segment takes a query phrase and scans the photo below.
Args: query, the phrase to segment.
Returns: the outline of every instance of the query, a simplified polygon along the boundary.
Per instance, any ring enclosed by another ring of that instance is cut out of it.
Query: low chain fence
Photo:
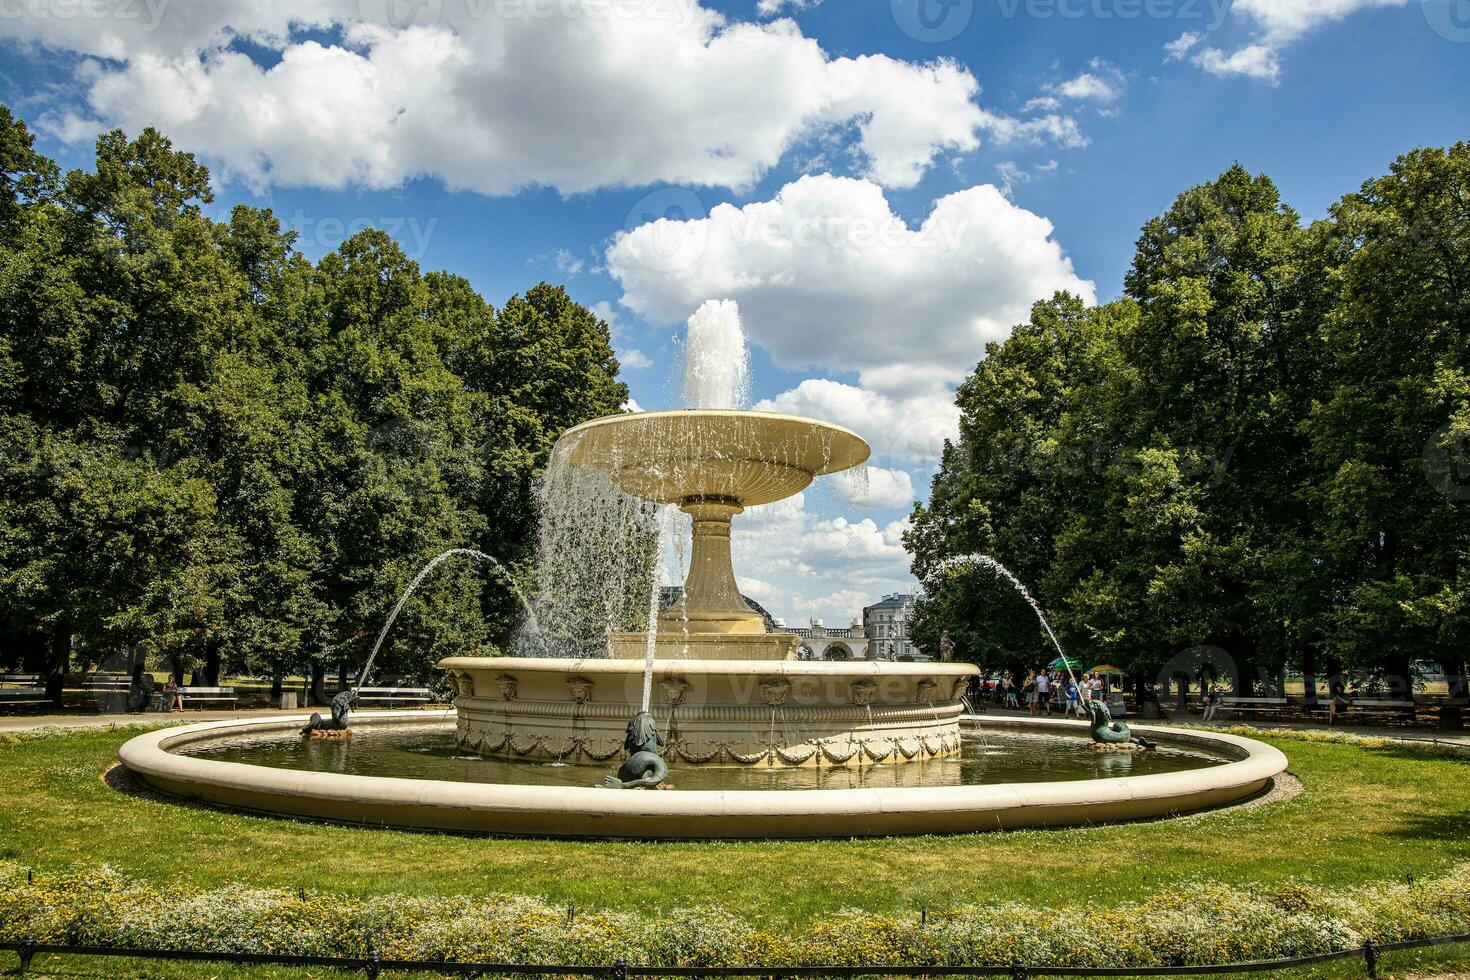
[[[1007,965],[946,966],[924,965],[899,966],[707,967],[634,966],[621,961],[610,965],[562,965],[393,960],[370,954],[361,958],[175,949],[153,949],[0,941],[0,949],[18,954],[19,976],[28,973],[37,954],[132,958],[173,961],[223,962],[238,965],[319,967],[361,973],[374,980],[384,972],[425,973],[459,976],[560,976],[626,980],[630,978],[758,978],[963,977],[1010,977],[1014,980],[1045,976],[1069,977],[1186,976],[1270,972],[1350,959],[1361,959],[1368,980],[1377,980],[1380,955],[1391,952],[1470,943],[1470,932],[1377,944],[1370,940],[1359,947],[1292,958],[1247,962],[1141,967],[1077,967],[1033,965],[1017,960]]]

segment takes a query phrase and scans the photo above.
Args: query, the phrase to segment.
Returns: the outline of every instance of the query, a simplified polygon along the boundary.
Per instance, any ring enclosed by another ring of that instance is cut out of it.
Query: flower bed
[[[141,948],[359,957],[374,950],[386,959],[605,965],[618,961],[659,966],[958,965],[1004,964],[1019,958],[1033,965],[1140,967],[1294,957],[1354,947],[1368,939],[1383,942],[1470,931],[1470,862],[1423,882],[1370,885],[1337,893],[1298,883],[1246,890],[1215,882],[1192,882],[1135,902],[1082,904],[1055,910],[1010,904],[964,905],[920,916],[839,911],[801,931],[774,931],[713,907],[656,910],[645,913],[567,909],[530,896],[426,897],[392,894],[368,898],[234,886],[208,890],[150,885],[104,869],[33,875],[16,863],[0,862],[0,940]]]

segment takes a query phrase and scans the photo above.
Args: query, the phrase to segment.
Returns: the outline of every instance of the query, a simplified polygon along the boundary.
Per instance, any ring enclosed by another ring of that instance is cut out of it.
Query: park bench
[[[1413,721],[1416,715],[1418,704],[1411,699],[1375,698],[1350,698],[1347,704],[1338,706],[1335,716],[1338,719],[1350,718],[1387,717],[1403,721]],[[1329,716],[1330,702],[1323,700],[1312,708],[1312,716],[1324,718]]]
[[[1221,696],[1220,706],[1232,715],[1250,714],[1255,715],[1279,716],[1285,712],[1289,705],[1287,697]]]
[[[204,708],[208,707],[235,708],[238,700],[234,687],[210,687],[186,686],[178,689],[185,709],[193,707]]]
[[[83,678],[82,688],[103,711],[120,712],[127,710],[127,701],[131,685],[131,676],[123,673],[99,672]]]
[[[11,708],[43,706],[49,704],[45,688],[40,683],[40,675],[30,674],[9,674],[0,676],[0,684],[5,684],[0,689],[0,710]]]
[[[363,706],[372,706],[389,708],[421,706],[430,703],[433,697],[431,692],[424,688],[385,687],[379,688],[366,687],[358,689],[359,703]]]

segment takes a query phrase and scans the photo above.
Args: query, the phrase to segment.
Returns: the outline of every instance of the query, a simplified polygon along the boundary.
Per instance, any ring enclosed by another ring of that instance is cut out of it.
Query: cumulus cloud
[[[785,186],[769,201],[715,207],[707,217],[678,222],[663,219],[617,235],[606,254],[606,266],[622,288],[621,304],[658,323],[679,323],[708,298],[737,299],[748,336],[768,351],[779,366],[796,369],[811,365],[854,370],[885,369],[895,379],[910,365],[960,378],[982,355],[985,342],[1004,338],[1014,324],[1025,319],[1033,302],[1063,288],[1093,300],[1094,286],[1077,276],[1046,219],[1011,203],[994,185],[975,186],[938,199],[920,226],[912,228],[893,212],[881,187],[870,181],[821,175],[805,177]],[[682,267],[672,267],[664,258],[671,233],[681,243]]]
[[[888,593],[914,590],[917,586],[909,571],[910,557],[903,547],[902,536],[909,524],[906,520],[880,525],[871,519],[854,520],[844,516],[822,517],[808,510],[805,493],[774,504],[755,508],[736,518],[732,544],[741,588],[775,615],[794,623],[814,616],[842,626],[861,613],[861,608]],[[808,592],[813,581],[840,582],[843,588],[829,595],[813,596]]]
[[[768,17],[779,15],[784,9],[789,9],[793,12],[810,8],[817,6],[822,0],[758,0],[756,6],[757,14]]]
[[[1230,52],[1211,46],[1200,48],[1191,60],[1206,71],[1221,76],[1236,75],[1277,83],[1281,74],[1280,53],[1282,49],[1308,32],[1343,19],[1361,10],[1373,8],[1407,6],[1410,0],[1236,0],[1229,10],[1253,22],[1257,35],[1248,43]],[[1166,60],[1178,60],[1202,41],[1199,33],[1191,31],[1165,46]]]
[[[978,106],[979,86],[969,71],[948,60],[919,64],[881,55],[832,58],[788,18],[768,23],[734,22],[692,0],[639,0],[634,5],[588,0],[399,4],[394,0],[317,0],[157,4],[139,0],[139,22],[82,18],[0,18],[0,36],[102,58],[78,74],[82,107],[53,115],[53,131],[78,138],[94,125],[160,126],[185,147],[201,152],[222,174],[251,184],[389,187],[415,177],[438,177],[450,187],[500,195],[538,184],[569,192],[661,182],[740,188],[753,184],[801,140],[848,128],[856,132],[854,153],[864,174],[886,186],[913,186],[939,154],[973,151],[986,131],[1067,132],[1063,123],[1011,124]],[[236,42],[244,39],[272,54],[252,59]],[[390,16],[399,7],[424,15],[407,23]]]
[[[851,475],[840,474],[833,477],[830,485],[836,498],[846,504],[878,508],[910,507],[916,498],[912,478],[907,471],[871,465],[856,471]]]
[[[1126,87],[1126,81],[1121,71],[1104,59],[1094,58],[1089,64],[1089,70],[1051,86],[1050,90],[1055,97],[1072,100],[1111,103],[1120,98]]]
[[[780,367],[857,371],[859,385],[815,377],[760,403],[759,408],[830,419],[852,428],[870,440],[880,458],[907,461],[934,459],[957,423],[952,388],[983,356],[986,342],[1004,339],[1037,300],[1066,289],[1094,302],[1094,284],[1078,277],[1045,219],[1012,203],[993,185],[977,186],[940,198],[918,228],[895,216],[882,189],[873,182],[822,175],[787,184],[773,199],[741,206],[719,205],[705,218],[654,221],[618,235],[608,249],[605,265],[623,288],[622,304],[657,323],[677,323],[709,298],[737,299],[748,337],[766,350]]]

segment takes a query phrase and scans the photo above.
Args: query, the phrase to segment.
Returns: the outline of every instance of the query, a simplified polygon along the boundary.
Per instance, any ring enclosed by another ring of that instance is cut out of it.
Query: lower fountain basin
[[[1228,734],[1153,727],[1136,728],[1169,750],[1212,757],[1202,768],[1114,776],[1107,773],[1150,765],[1142,760],[1102,761],[1095,777],[1062,781],[927,785],[883,785],[871,776],[856,789],[676,789],[663,792],[605,790],[577,785],[457,781],[284,768],[220,760],[209,747],[229,738],[247,743],[287,736],[305,722],[302,717],[211,722],[145,733],[124,744],[118,753],[123,764],[145,783],[167,793],[239,809],[356,824],[524,836],[648,839],[812,838],[952,833],[1027,827],[1062,826],[1159,817],[1217,807],[1255,796],[1287,768],[1286,756],[1264,743]],[[353,716],[354,729],[362,733],[442,723],[441,738],[448,739],[454,712],[368,712]],[[980,730],[1086,739],[1086,725],[1062,719],[979,720]],[[354,750],[351,742],[330,747],[324,757]],[[923,767],[964,767],[958,760],[936,760]],[[726,774],[749,780],[755,773],[744,770]],[[801,772],[778,778],[810,778]],[[918,767],[881,767],[895,771]]]
[[[960,697],[976,667],[952,663],[824,662],[673,659],[654,662],[650,707],[666,743],[665,756],[671,766],[732,765],[771,767],[846,764],[860,754],[867,763],[904,763],[952,756],[959,752]],[[466,749],[483,755],[517,759],[604,763],[622,755],[626,726],[642,702],[645,665],[640,659],[450,658],[441,662],[457,691],[458,741]]]

